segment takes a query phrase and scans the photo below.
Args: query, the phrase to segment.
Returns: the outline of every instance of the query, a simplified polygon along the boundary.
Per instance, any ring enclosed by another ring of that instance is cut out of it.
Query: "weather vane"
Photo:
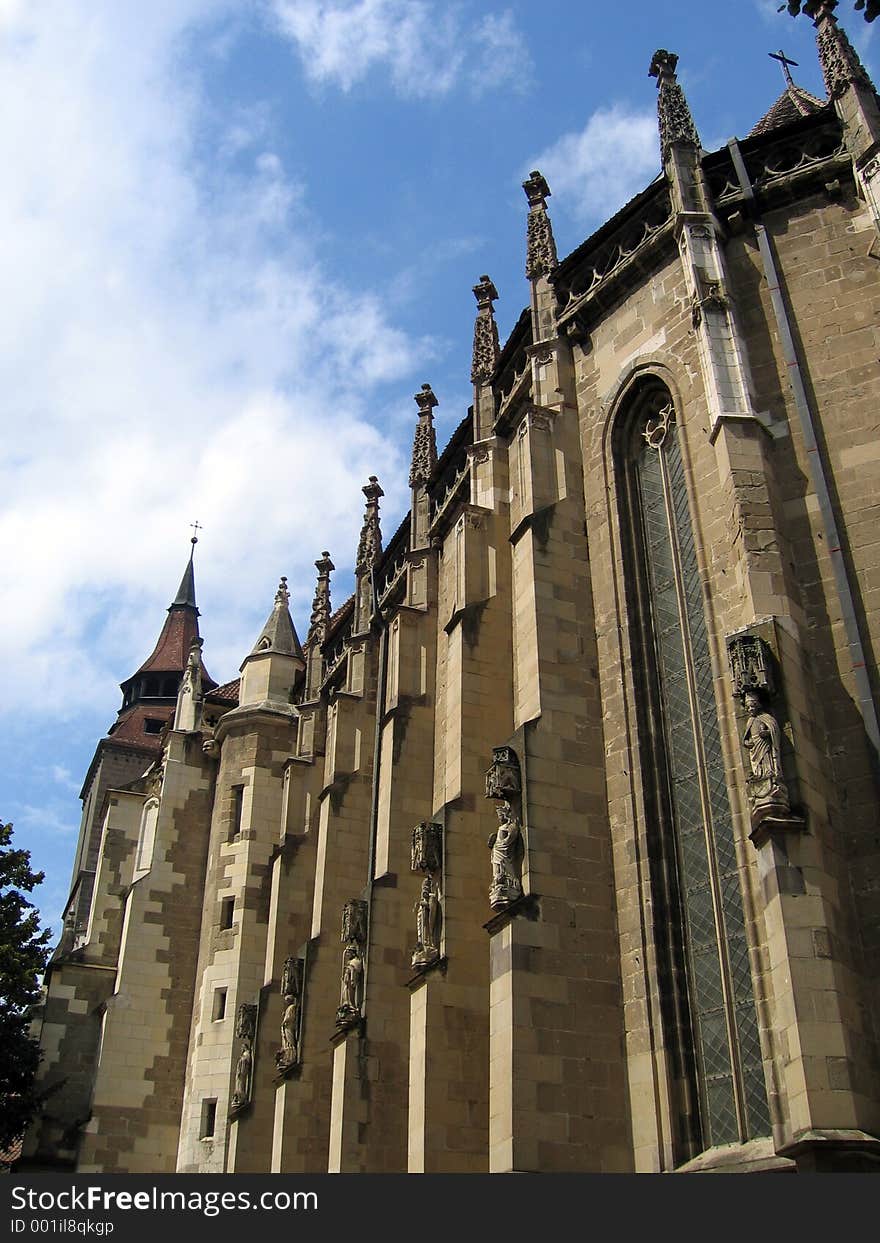
[[[780,62],[784,72],[787,84],[790,86],[795,86],[790,70],[790,66],[798,67],[798,63],[786,56],[784,52],[780,49],[778,53],[768,53],[770,57]]]

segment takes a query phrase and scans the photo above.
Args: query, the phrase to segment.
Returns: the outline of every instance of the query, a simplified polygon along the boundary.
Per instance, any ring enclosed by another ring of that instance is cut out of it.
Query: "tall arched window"
[[[678,1117],[677,1151],[682,1159],[700,1150],[771,1133],[730,805],[724,771],[705,612],[675,412],[669,390],[655,378],[647,378],[630,395],[616,441],[616,463],[621,495],[631,641],[637,695],[638,744],[643,774],[655,936],[658,957],[665,1041],[672,1054],[673,1091]]]

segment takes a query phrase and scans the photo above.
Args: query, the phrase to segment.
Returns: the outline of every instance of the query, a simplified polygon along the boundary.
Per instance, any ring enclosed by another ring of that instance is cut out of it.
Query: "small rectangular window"
[[[221,900],[220,926],[221,930],[227,930],[233,928],[233,920],[235,904],[235,897],[228,897]]]
[[[228,840],[233,841],[237,835],[241,833],[242,824],[244,785],[237,785],[232,787],[232,796],[233,800],[232,813],[229,830]]]
[[[144,721],[144,732],[148,734],[157,735],[161,733],[165,721],[159,719],[146,717]]]
[[[227,988],[219,988],[214,991],[212,1013],[212,1021],[218,1021],[224,1019],[226,1011]]]
[[[203,1100],[201,1110],[200,1139],[213,1138],[215,1132],[217,1103],[216,1099],[211,1099],[207,1100]]]

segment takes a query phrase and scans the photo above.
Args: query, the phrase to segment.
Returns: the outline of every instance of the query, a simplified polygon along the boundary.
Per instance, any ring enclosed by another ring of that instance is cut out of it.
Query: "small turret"
[[[305,661],[288,607],[289,597],[286,577],[281,577],[273,608],[251,652],[239,668],[242,674],[239,708],[269,703],[289,704],[296,674],[305,669]]]

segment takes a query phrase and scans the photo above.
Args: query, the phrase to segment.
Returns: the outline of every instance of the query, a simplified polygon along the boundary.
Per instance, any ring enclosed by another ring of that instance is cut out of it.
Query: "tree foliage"
[[[821,6],[821,0],[788,0],[788,4],[780,4],[778,12],[787,8],[790,15],[795,16],[803,12],[811,18],[815,17]],[[867,22],[873,22],[880,13],[880,0],[854,0],[854,10],[863,12],[864,17]]]
[[[12,825],[0,823],[0,1150],[5,1150],[21,1136],[38,1108],[39,1100],[34,1081],[40,1055],[38,1044],[29,1034],[28,1008],[36,1003],[40,996],[39,977],[47,964],[51,934],[50,929],[40,930],[39,913],[23,894],[30,893],[43,879],[45,874],[31,872],[30,852],[12,847]]]

